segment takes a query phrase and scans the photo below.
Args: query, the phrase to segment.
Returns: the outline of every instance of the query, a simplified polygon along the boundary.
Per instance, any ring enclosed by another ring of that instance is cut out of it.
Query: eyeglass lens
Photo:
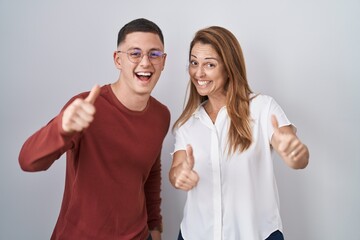
[[[134,63],[139,63],[142,59],[144,55],[144,54],[141,50],[137,49],[133,49],[126,52],[130,61]],[[146,54],[151,62],[157,64],[155,63],[160,63],[164,55],[165,54],[161,51],[157,50],[151,50]]]

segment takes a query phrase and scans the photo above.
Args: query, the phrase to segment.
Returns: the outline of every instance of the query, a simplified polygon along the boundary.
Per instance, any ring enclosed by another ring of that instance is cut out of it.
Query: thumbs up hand
[[[271,120],[274,128],[274,132],[271,141],[272,145],[277,152],[287,164],[289,167],[296,169],[304,168],[308,165],[309,153],[308,149],[305,144],[304,145],[296,135],[292,127],[290,126],[279,127],[279,125],[276,117],[273,115]]]
[[[93,120],[96,110],[94,106],[95,100],[99,96],[100,92],[100,86],[96,85],[92,88],[89,94],[85,99],[77,98],[64,110],[62,118],[62,127],[64,131],[68,133],[79,132],[88,127]]]
[[[175,188],[185,190],[183,191],[188,191],[195,187],[199,181],[199,177],[197,173],[193,170],[195,162],[193,154],[193,148],[188,144],[185,151],[177,151],[174,155],[173,165],[172,166],[169,175],[170,181]]]

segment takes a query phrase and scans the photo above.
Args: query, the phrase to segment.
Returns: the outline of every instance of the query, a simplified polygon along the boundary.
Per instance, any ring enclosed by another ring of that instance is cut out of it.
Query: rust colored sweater
[[[61,127],[61,120],[63,111],[68,104],[78,97],[85,98],[88,92],[76,96],[69,101],[60,113],[45,126],[31,136],[24,144],[20,152],[19,161],[21,168],[25,171],[40,171],[48,169],[62,154],[66,152],[66,176],[64,193],[60,213],[51,240],[64,239],[89,240],[108,239],[141,240],[147,238],[150,229],[161,226],[162,219],[160,211],[160,205],[161,165],[160,158],[163,141],[168,131],[170,120],[170,114],[168,109],[151,96],[148,105],[144,111],[138,112],[130,111],[119,102],[111,89],[110,85],[106,85],[101,88],[101,93],[95,103],[96,111],[94,120],[89,127],[81,133],[66,136]]]

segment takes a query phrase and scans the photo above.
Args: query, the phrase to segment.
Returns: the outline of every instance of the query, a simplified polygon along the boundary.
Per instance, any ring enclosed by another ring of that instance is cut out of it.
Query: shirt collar
[[[202,102],[193,113],[192,116],[195,116],[193,117],[198,119],[202,116],[201,115],[205,113],[206,114],[205,110],[203,106],[208,100],[207,100],[203,102]]]

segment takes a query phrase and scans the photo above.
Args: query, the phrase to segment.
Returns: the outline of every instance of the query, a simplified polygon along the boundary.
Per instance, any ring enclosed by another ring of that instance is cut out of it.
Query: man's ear
[[[121,67],[120,55],[116,52],[118,51],[114,51],[113,56],[114,63],[117,69],[121,70],[122,66]]]
[[[162,71],[163,71],[165,67],[166,59],[167,55],[165,55],[163,61]]]

